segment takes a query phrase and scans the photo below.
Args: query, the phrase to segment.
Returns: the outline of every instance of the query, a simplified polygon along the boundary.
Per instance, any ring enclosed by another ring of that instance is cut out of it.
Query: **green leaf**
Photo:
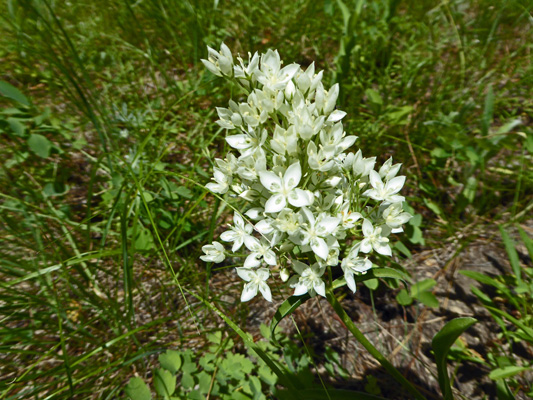
[[[70,187],[60,182],[56,182],[54,183],[47,183],[44,187],[42,192],[44,196],[49,197],[60,196],[64,195],[69,192]]]
[[[423,199],[426,206],[437,215],[440,216],[443,214],[438,205],[434,202],[425,198]]]
[[[406,289],[403,289],[397,294],[396,299],[400,305],[405,306],[412,304],[413,300],[411,296],[409,294]]]
[[[437,308],[439,307],[439,302],[435,295],[431,292],[425,291],[426,292],[421,292],[417,297],[418,300],[428,307]]]
[[[192,197],[192,191],[186,187],[182,186],[180,186],[174,191],[179,195],[187,199],[191,199]]]
[[[51,142],[45,137],[39,134],[31,134],[28,139],[27,143],[29,147],[34,153],[43,158],[47,158],[48,157],[53,146]]]
[[[484,109],[481,122],[481,129],[483,135],[487,135],[489,131],[490,126],[492,122],[494,107],[494,94],[492,86],[490,84],[487,94],[485,98],[485,102]]]
[[[439,384],[445,400],[449,400],[453,399],[453,396],[448,375],[446,363],[446,359],[450,348],[462,333],[478,321],[476,319],[468,317],[463,318],[456,318],[446,324],[434,337],[432,341],[432,346],[437,364]]]
[[[378,288],[379,284],[379,280],[374,278],[373,279],[369,279],[364,281],[364,285],[371,290],[375,290]]]
[[[201,297],[195,293],[183,288],[185,291],[204,303],[207,307],[223,319],[230,327],[230,328],[240,336],[246,346],[254,352],[257,356],[263,360],[276,375],[280,379],[280,383],[293,392],[294,399],[301,398],[298,394],[297,388],[301,387],[301,383],[297,377],[289,373],[287,369],[280,364],[270,355],[254,342],[250,334],[244,332],[238,325],[222,312],[212,303]]]
[[[154,388],[158,394],[168,400],[174,392],[176,387],[176,377],[170,372],[164,369],[159,368],[154,371]]]
[[[4,81],[0,80],[0,95],[4,97],[12,99],[21,104],[29,107],[30,103],[26,96],[16,88],[10,84]]]
[[[416,298],[417,297],[418,297],[420,293],[425,292],[432,289],[436,284],[436,281],[433,279],[426,279],[416,283],[416,284],[411,287],[410,292],[411,296]]]
[[[274,343],[278,344],[278,343],[275,337],[275,330],[279,323],[287,316],[291,314],[302,304],[311,297],[307,294],[301,296],[291,296],[280,305],[277,310],[271,322],[270,327],[271,336]]]
[[[187,389],[192,389],[195,385],[194,379],[192,375],[188,372],[183,372],[183,374],[181,380],[181,386]]]
[[[516,276],[517,284],[519,287],[522,283],[522,279],[521,275],[522,273],[519,260],[518,254],[516,250],[513,242],[509,234],[505,231],[500,224],[499,228],[503,241],[514,275]]]
[[[25,125],[21,123],[19,119],[13,118],[8,118],[7,121],[10,127],[14,134],[20,137],[24,137],[25,133]]]
[[[369,101],[377,105],[381,105],[383,104],[383,100],[377,91],[374,90],[370,88],[368,88],[365,92],[366,95]]]
[[[525,371],[531,369],[531,367],[508,366],[501,368],[497,368],[490,372],[489,374],[489,378],[493,380],[503,379],[511,377],[523,371]]]
[[[135,240],[135,248],[138,250],[149,250],[153,248],[154,246],[154,239],[152,234],[149,229],[142,227]]]
[[[404,255],[409,258],[412,258],[412,255],[410,251],[402,242],[399,241],[394,244],[394,247]]]
[[[174,350],[168,350],[164,353],[159,355],[158,359],[161,365],[161,367],[175,374],[179,371],[182,364],[181,356],[179,352]]]
[[[152,396],[148,387],[142,379],[138,377],[135,377],[130,379],[124,390],[127,396],[132,400],[151,400]]]
[[[518,231],[526,247],[529,254],[530,259],[533,259],[533,241],[524,230],[520,227],[518,227]]]

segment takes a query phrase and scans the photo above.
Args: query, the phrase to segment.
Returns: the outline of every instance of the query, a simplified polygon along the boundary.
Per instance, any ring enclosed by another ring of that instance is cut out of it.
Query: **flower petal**
[[[406,178],[405,176],[399,176],[392,179],[386,183],[386,189],[387,193],[392,195],[397,193],[401,190],[404,185]]]
[[[286,171],[283,178],[284,184],[287,190],[290,190],[294,188],[298,185],[300,181],[302,176],[301,167],[299,161],[289,166]]]
[[[324,239],[320,238],[314,238],[310,243],[312,249],[314,253],[324,260],[326,260],[328,255],[329,251],[328,247]]]
[[[259,173],[260,180],[262,185],[268,190],[273,193],[277,193],[281,190],[282,182],[281,178],[272,172],[270,171],[265,171]]]
[[[325,289],[325,285],[324,281],[320,280],[320,283],[316,284],[316,282],[313,286],[313,289],[320,295],[324,297],[326,297]]]
[[[305,285],[301,283],[297,283],[294,288],[295,290],[293,295],[296,296],[300,296],[305,294],[308,293],[308,287]]]
[[[356,285],[353,272],[348,269],[346,269],[344,274],[347,285],[350,290],[354,293],[356,292]]]
[[[365,236],[367,237],[373,234],[374,230],[374,229],[371,222],[367,219],[364,219],[362,226],[362,231],[364,235]]]
[[[381,178],[379,175],[379,173],[374,170],[371,170],[369,174],[369,180],[372,187],[377,188],[382,187],[383,185]]]
[[[259,290],[263,296],[267,301],[272,302],[272,298],[271,291],[269,287],[265,282],[261,282],[259,285]]]
[[[281,194],[277,194],[272,196],[271,196],[265,205],[265,212],[270,213],[275,213],[281,211],[286,205],[286,201],[285,197]]]
[[[243,267],[247,269],[251,268],[255,268],[259,266],[261,264],[257,257],[261,256],[257,253],[251,253],[246,259],[243,265]]]
[[[243,291],[241,297],[241,302],[245,302],[250,300],[257,295],[258,290],[258,286],[255,284],[248,283],[244,285]]]
[[[245,268],[239,268],[240,267],[236,268],[236,270],[237,273],[240,278],[247,282],[249,282],[255,274],[255,273],[253,270]]]
[[[313,202],[313,196],[307,191],[297,188],[295,189],[294,189],[289,193],[288,198],[289,203],[295,207],[302,207],[311,205]]]

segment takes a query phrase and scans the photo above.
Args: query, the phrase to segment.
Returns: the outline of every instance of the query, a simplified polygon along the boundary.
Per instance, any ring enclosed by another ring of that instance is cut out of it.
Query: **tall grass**
[[[42,0],[4,0],[0,6],[0,55],[3,67],[0,78],[17,87],[33,101],[29,108],[1,97],[0,129],[6,139],[0,147],[5,162],[1,174],[0,318],[1,398],[115,398],[130,375],[147,373],[151,355],[173,346],[203,347],[203,331],[218,329],[213,310],[178,288],[182,286],[219,306],[229,315],[237,308],[236,286],[228,276],[226,285],[209,289],[209,277],[218,273],[196,262],[201,244],[210,241],[222,220],[226,205],[203,190],[213,156],[224,152],[223,134],[215,123],[214,106],[226,103],[234,88],[217,83],[197,64],[208,46],[224,41],[242,53],[276,47],[285,59],[307,64],[313,60],[343,87],[343,107],[350,115],[345,129],[358,135],[364,151],[405,160],[413,183],[411,195],[426,220],[440,220],[438,235],[451,235],[476,218],[503,221],[511,210],[518,222],[526,220],[532,199],[531,153],[533,146],[531,127],[531,13],[533,5],[524,1],[458,1],[437,5],[427,0],[406,5],[393,1],[299,1],[273,6],[262,2],[172,1],[168,0],[71,2]],[[41,133],[54,145],[48,157],[37,156],[24,134]],[[12,115],[25,128],[22,137],[12,133]]]

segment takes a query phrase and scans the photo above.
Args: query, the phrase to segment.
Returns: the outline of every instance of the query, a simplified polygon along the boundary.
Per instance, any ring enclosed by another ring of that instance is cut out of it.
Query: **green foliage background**
[[[417,215],[410,223],[399,251],[407,257],[440,244],[472,225],[489,226],[527,223],[533,207],[533,129],[532,1],[522,0],[484,0],[428,1],[300,0],[281,4],[263,1],[95,0],[91,1],[3,0],[0,4],[0,157],[4,160],[0,172],[0,369],[1,398],[116,398],[134,372],[144,377],[153,365],[149,361],[166,348],[193,348],[199,353],[208,352],[204,333],[224,330],[213,312],[185,293],[186,289],[203,296],[245,327],[248,309],[238,303],[239,283],[198,261],[201,245],[210,241],[224,219],[226,204],[210,196],[203,186],[209,179],[213,157],[226,151],[223,131],[216,124],[215,106],[225,106],[234,89],[206,72],[198,59],[206,56],[206,46],[218,47],[223,40],[236,54],[277,48],[285,61],[324,68],[326,83],[341,83],[340,108],[348,112],[344,129],[359,136],[357,144],[366,155],[378,155],[381,162],[393,155],[408,176],[406,194]],[[413,289],[403,294],[405,304],[429,296],[431,289]],[[521,316],[531,329],[531,306],[523,308]],[[520,276],[520,266],[514,279],[530,281],[531,275]],[[473,237],[461,237],[465,244]]]

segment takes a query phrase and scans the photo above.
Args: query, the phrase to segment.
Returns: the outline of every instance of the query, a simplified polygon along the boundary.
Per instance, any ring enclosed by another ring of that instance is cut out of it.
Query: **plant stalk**
[[[326,292],[328,301],[347,328],[352,334],[365,348],[387,371],[390,374],[411,394],[418,400],[428,400],[390,363],[384,355],[379,352],[356,326],[336,298],[331,289]]]

